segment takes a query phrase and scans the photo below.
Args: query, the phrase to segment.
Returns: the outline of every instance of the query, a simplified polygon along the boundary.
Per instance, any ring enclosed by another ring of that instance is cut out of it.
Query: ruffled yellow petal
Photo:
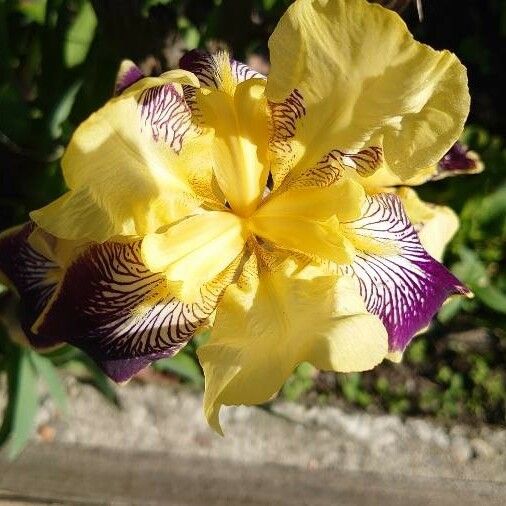
[[[203,285],[213,279],[228,266],[242,252],[247,237],[241,220],[231,213],[223,212],[207,212],[192,216],[172,226],[164,233],[147,235],[142,242],[142,258],[148,268],[154,272],[164,272],[168,280],[174,283],[179,283],[178,295],[184,302],[192,302],[200,296],[200,290]]]
[[[355,177],[364,187],[369,194],[381,193],[385,191],[385,188],[402,185],[411,186],[418,186],[430,180],[437,173],[437,165],[429,166],[418,170],[416,175],[404,180],[387,167],[384,163],[376,172],[369,177]]]
[[[287,263],[284,269],[274,272],[258,271],[255,257],[251,257],[239,282],[228,287],[219,306],[210,341],[199,349],[198,354],[206,379],[204,410],[210,425],[220,434],[219,413],[221,405],[254,404],[265,402],[277,392],[297,364],[306,361],[322,369],[347,372],[370,369],[383,360],[388,351],[387,334],[378,318],[367,313],[354,281],[348,277],[316,276],[314,268],[294,274],[295,264]]]
[[[402,202],[407,215],[417,231],[420,241],[422,245],[432,257],[441,262],[444,255],[444,250],[457,231],[459,226],[459,219],[453,210],[448,207],[429,204],[420,200],[415,191],[411,189],[403,187],[396,190],[396,194],[398,195]]]
[[[158,78],[142,79],[107,104],[79,126],[74,134],[62,160],[63,173],[70,192],[48,206],[31,214],[33,220],[54,235],[67,239],[85,238],[101,242],[115,235],[142,235],[181,218],[200,204],[202,200],[192,186],[192,178],[198,169],[201,173],[212,172],[209,156],[207,138],[199,135],[192,123],[191,111],[185,100],[181,83],[198,85],[188,72],[176,71]]]
[[[393,12],[362,0],[297,0],[289,8],[278,24],[269,42],[272,65],[266,89],[267,99],[280,104],[296,90],[301,97],[300,119],[295,122],[294,152],[296,167],[312,167],[331,149],[355,150],[379,141],[383,147],[386,163],[393,173],[404,180],[417,176],[418,171],[435,164],[445,154],[461,133],[469,108],[466,71],[454,55],[446,51],[439,52],[415,41],[399,16]]]

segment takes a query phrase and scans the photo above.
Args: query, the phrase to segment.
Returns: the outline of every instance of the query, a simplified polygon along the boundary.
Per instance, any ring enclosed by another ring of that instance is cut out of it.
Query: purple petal
[[[141,79],[145,77],[144,73],[130,60],[124,60],[121,64],[120,68],[117,75],[116,80],[114,94],[115,96],[119,95],[129,87]]]
[[[101,356],[95,356],[94,358],[102,370],[109,378],[118,383],[124,382],[128,380],[133,376],[148,366],[153,362],[162,358],[171,356],[175,353],[166,352],[168,353],[159,353],[144,357],[113,359],[108,359]]]
[[[457,141],[441,160],[438,164],[438,168],[437,172],[432,179],[437,180],[452,176],[463,174],[470,174],[482,172],[484,166],[478,154],[468,150],[467,146]]]
[[[380,242],[388,242],[397,248],[397,253],[381,255],[360,251],[351,267],[343,269],[345,273],[350,272],[358,278],[361,293],[364,298],[368,311],[380,317],[388,332],[390,351],[403,351],[416,333],[427,326],[444,301],[452,294],[469,295],[469,290],[441,264],[432,258],[421,245],[417,234],[408,219],[399,198],[392,194],[379,194],[368,198],[364,215],[358,220],[347,224],[357,234],[364,237],[373,238]]]
[[[199,80],[202,86],[210,88],[219,88],[220,78],[219,71],[216,58],[211,54],[201,50],[196,49],[188,52],[181,58],[179,64],[180,68],[191,72],[195,74]],[[265,76],[255,71],[245,64],[237,61],[230,58],[230,64],[233,75],[237,84],[249,79],[256,78],[265,79]]]
[[[88,353],[114,381],[124,381],[154,360],[174,355],[192,336],[196,330],[214,309],[216,298],[208,297],[203,304],[184,304],[175,298],[166,295],[166,281],[161,274],[150,272],[140,260],[140,240],[128,243],[111,241],[106,243],[92,245],[73,262],[67,270],[56,297],[37,325],[37,331],[52,338],[64,340]]]
[[[14,287],[19,295],[21,304],[21,325],[29,341],[34,347],[43,348],[59,344],[62,340],[46,338],[48,336],[35,335],[30,330],[31,326],[45,307],[56,288],[56,273],[60,270],[59,266],[33,249],[28,242],[28,238],[35,228],[33,221],[26,224],[5,231],[0,237],[0,271]]]

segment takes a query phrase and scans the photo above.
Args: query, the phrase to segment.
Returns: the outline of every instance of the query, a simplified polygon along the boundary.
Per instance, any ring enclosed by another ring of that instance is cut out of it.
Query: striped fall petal
[[[186,304],[171,295],[164,275],[149,271],[140,258],[140,241],[108,241],[102,244],[92,244],[79,248],[66,266],[59,265],[32,247],[28,241],[35,228],[33,222],[5,232],[0,239],[0,270],[20,295],[23,311],[23,327],[30,342],[35,348],[44,348],[63,343],[71,344],[88,353],[111,379],[122,383],[154,360],[174,355],[187,342],[214,311],[224,289],[233,280],[237,266],[236,262],[202,288],[199,299],[191,304]]]
[[[400,199],[396,195],[384,193],[367,197],[363,213],[360,219],[345,223],[350,234],[374,241],[358,251],[354,262],[349,266],[341,267],[344,274],[350,273],[358,279],[362,296],[370,313],[378,315],[388,331],[390,352],[403,352],[415,334],[427,325],[446,299],[452,295],[470,295],[470,291],[440,263],[430,256],[421,244],[417,233],[407,217]],[[376,251],[384,245],[394,249],[381,254]]]
[[[185,304],[169,293],[165,277],[149,271],[142,262],[140,255],[140,241],[126,242],[109,241],[103,244],[93,244],[76,258],[68,268],[52,299],[33,326],[34,332],[38,335],[61,339],[82,349],[95,359],[107,375],[116,381],[124,381],[153,361],[165,357],[170,357],[179,351],[213,312],[224,287],[229,284],[234,274],[234,268],[229,269],[216,279],[202,288],[199,300],[191,304]]]
[[[34,347],[41,348],[51,347],[61,342],[62,338],[49,338],[45,336],[36,336],[30,329],[47,304],[53,294],[62,275],[61,268],[52,260],[47,258],[32,247],[28,240],[35,228],[34,223],[28,223],[4,231],[0,236],[0,279],[5,278],[6,283],[16,291],[21,301],[21,325],[29,341]]]

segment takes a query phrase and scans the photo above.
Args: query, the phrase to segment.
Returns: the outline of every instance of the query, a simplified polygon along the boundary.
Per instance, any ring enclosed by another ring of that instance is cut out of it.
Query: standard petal
[[[459,226],[459,219],[453,210],[448,207],[430,204],[420,200],[415,191],[409,188],[404,187],[396,190],[395,193],[400,198],[409,219],[418,235],[421,244],[432,257],[441,262],[443,258],[445,248],[451,240],[457,231]]]
[[[52,339],[42,336],[35,335],[30,331],[30,327],[43,310],[56,288],[57,284],[61,278],[62,272],[57,264],[34,249],[27,240],[36,226],[32,223],[27,223],[4,231],[0,236],[0,278],[4,278],[8,285],[12,286],[19,295],[21,303],[21,325],[31,344],[36,347],[45,348],[59,343],[60,339]]]
[[[368,198],[362,218],[348,223],[350,240],[354,241],[353,236],[358,236],[364,246],[362,251],[358,251],[353,265],[341,267],[341,271],[347,274],[352,274],[358,278],[361,292],[369,312],[379,316],[388,331],[390,352],[403,351],[414,335],[427,325],[446,299],[453,294],[469,295],[470,291],[442,265],[431,257],[422,246],[415,230],[409,221],[397,195],[383,193]]]
[[[66,239],[87,239],[102,242],[114,235],[142,235],[181,218],[203,201],[192,187],[190,176],[196,172],[211,172],[212,168],[207,159],[205,139],[193,125],[191,111],[184,99],[181,82],[187,84],[197,79],[179,71],[157,78],[144,78],[113,99],[77,128],[62,160],[64,177],[70,192],[54,203],[31,214],[34,221],[54,235]]]
[[[387,352],[387,337],[385,329],[377,317],[367,313],[357,287],[350,278],[329,276],[304,276],[304,272],[294,275],[292,263],[289,268],[274,272],[258,271],[256,258],[251,256],[239,281],[227,289],[219,306],[209,342],[198,350],[198,356],[205,373],[206,383],[204,408],[209,424],[220,433],[219,412],[221,405],[265,403],[277,392],[298,363],[307,361],[323,369],[347,372],[370,369],[383,360]]]
[[[269,42],[271,62],[271,70],[267,82],[266,95],[271,102],[282,103],[296,90],[302,100],[305,116],[295,124],[295,138],[299,147],[296,153],[295,166],[304,168],[312,167],[327,153],[335,149],[351,151],[373,144],[373,138],[381,142],[386,162],[392,171],[402,179],[414,178],[419,170],[437,163],[457,139],[462,129],[470,107],[466,71],[454,55],[446,51],[439,52],[415,41],[399,16],[393,12],[362,0],[298,0],[291,5],[277,26]]]
[[[63,280],[44,311],[32,327],[36,334],[68,342],[89,354],[112,379],[119,382],[124,381],[154,360],[174,355],[193,335],[196,330],[211,315],[224,288],[232,280],[234,269],[227,269],[203,288],[200,299],[193,304],[185,304],[170,294],[164,277],[147,269],[140,257],[140,241],[128,242],[108,242],[90,246],[68,267]]]
[[[250,79],[237,85],[233,84],[230,89],[220,90],[199,89],[197,93],[197,107],[200,113],[201,123],[205,130],[212,132],[212,160],[217,182],[234,212],[244,217],[252,213],[260,201],[266,186],[269,171],[268,148],[267,142],[268,122],[267,106],[264,94],[265,82],[258,79]],[[230,74],[230,68],[224,67],[223,76],[227,69]]]

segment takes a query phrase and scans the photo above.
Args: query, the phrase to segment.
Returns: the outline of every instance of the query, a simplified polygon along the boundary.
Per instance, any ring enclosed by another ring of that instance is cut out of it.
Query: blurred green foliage
[[[483,174],[427,184],[419,190],[424,200],[451,206],[460,215],[461,227],[448,251],[447,261],[455,273],[475,292],[475,299],[454,299],[442,308],[437,322],[410,346],[402,365],[385,364],[370,373],[345,375],[319,374],[307,364],[301,365],[283,389],[284,397],[322,403],[343,402],[368,409],[403,414],[428,414],[450,419],[504,423],[506,408],[505,370],[506,348],[506,135],[506,70],[502,55],[506,42],[506,3],[502,0],[471,0],[464,2],[425,1],[423,23],[419,23],[414,6],[403,13],[415,36],[437,48],[453,49],[468,67],[473,105],[464,141],[482,156],[487,169]],[[290,0],[24,0],[0,0],[0,229],[25,221],[29,210],[42,206],[64,191],[58,162],[74,128],[111,95],[116,72],[123,57],[132,59],[150,75],[175,66],[185,49],[203,47],[214,49],[229,45],[238,59],[245,60],[251,54],[267,59],[267,39]],[[13,456],[21,450],[34,428],[41,383],[63,413],[65,409],[65,394],[56,369],[61,369],[96,386],[112,402],[119,404],[114,388],[88,357],[69,347],[41,355],[12,343],[6,335],[12,330],[3,326],[0,330],[0,380],[6,381],[8,397],[0,433],[0,444],[9,440],[8,452]],[[158,362],[154,367],[156,373],[173,375],[202,388],[202,372],[195,355],[198,340],[177,357]],[[9,297],[0,287],[0,303]]]

